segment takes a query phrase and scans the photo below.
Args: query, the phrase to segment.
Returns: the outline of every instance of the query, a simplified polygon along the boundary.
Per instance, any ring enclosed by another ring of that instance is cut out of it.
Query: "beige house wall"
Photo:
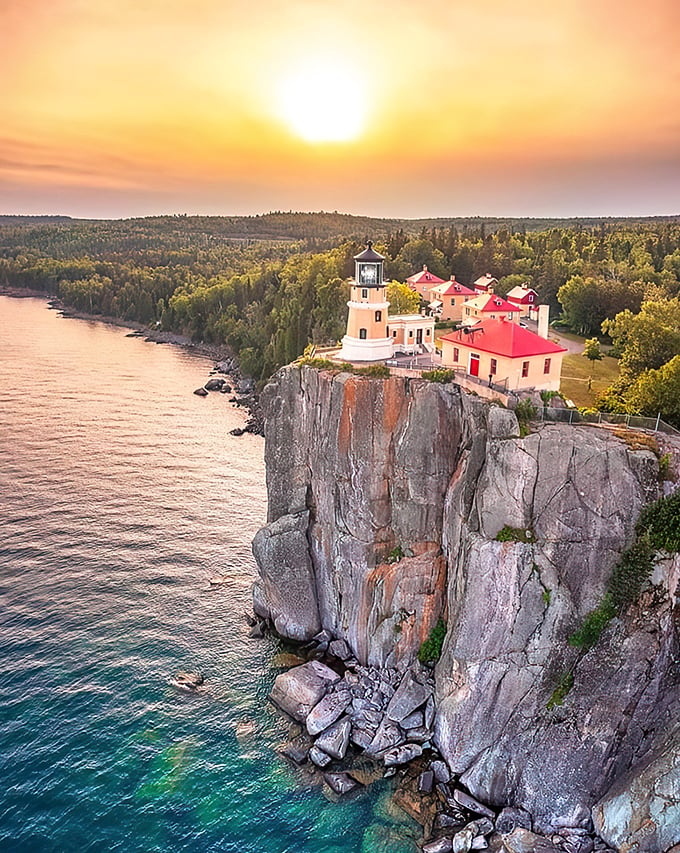
[[[509,321],[515,322],[519,322],[520,316],[520,312],[516,311],[507,311],[500,310],[497,312],[483,312],[479,309],[473,306],[468,305],[463,307],[462,321],[466,324],[471,324],[484,319],[498,319],[505,318]]]
[[[428,292],[429,302],[436,300],[442,302],[440,318],[443,321],[449,320],[458,321],[462,320],[463,308],[463,304],[466,298],[471,298],[462,294],[448,295],[443,296],[432,290]]]
[[[393,316],[388,318],[388,333],[392,341],[395,348],[417,346],[417,333],[418,329],[422,329],[422,344],[434,345],[434,329],[435,323],[434,318],[415,316],[411,319],[403,317]]]
[[[493,382],[502,385],[507,378],[507,390],[517,390],[534,388],[540,390],[559,390],[563,352],[515,358],[490,354],[463,343],[456,343],[442,339],[442,363],[444,367],[461,368],[470,375],[470,356],[474,353],[479,356],[479,370],[478,375],[481,380],[488,380],[491,373],[491,359],[496,358],[496,369],[493,375]],[[524,362],[528,362],[528,376],[522,376]],[[550,359],[549,372],[544,372],[546,358]],[[458,360],[454,360],[454,351],[458,348]]]

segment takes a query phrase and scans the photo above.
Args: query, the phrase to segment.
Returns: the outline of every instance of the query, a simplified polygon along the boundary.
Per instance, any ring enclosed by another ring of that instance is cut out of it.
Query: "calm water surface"
[[[191,392],[206,380],[212,363],[191,353],[126,337],[124,331],[98,323],[62,319],[41,300],[0,298],[0,851],[234,851],[240,853],[374,853],[405,853],[416,849],[406,837],[412,831],[390,804],[388,789],[377,787],[348,803],[333,805],[274,753],[289,728],[265,702],[276,672],[270,668],[275,643],[249,641],[242,613],[249,607],[253,565],[249,541],[266,516],[262,438],[227,434],[245,416],[218,393],[201,400]],[[177,669],[201,670],[207,679],[201,695],[182,695],[167,682]],[[210,590],[208,577],[222,573],[228,583]]]

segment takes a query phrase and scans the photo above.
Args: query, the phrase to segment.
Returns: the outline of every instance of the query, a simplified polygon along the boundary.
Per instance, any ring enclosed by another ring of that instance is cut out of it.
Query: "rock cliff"
[[[637,766],[647,771],[668,747],[661,744],[680,705],[677,680],[678,633],[677,608],[678,560],[661,561],[644,598],[609,626],[596,646],[583,653],[566,642],[585,615],[599,603],[614,565],[631,541],[641,507],[658,496],[658,461],[650,451],[632,449],[605,429],[548,425],[521,439],[515,415],[464,393],[457,387],[395,377],[384,380],[291,367],[282,370],[263,392],[270,521],[253,542],[261,576],[254,593],[256,612],[270,619],[282,635],[305,641],[323,628],[346,641],[362,664],[407,667],[441,616],[447,623],[446,639],[436,671],[436,742],[451,768],[474,795],[496,806],[511,804],[527,808],[541,831],[590,825],[592,806]],[[604,802],[595,818],[605,821],[613,800]]]

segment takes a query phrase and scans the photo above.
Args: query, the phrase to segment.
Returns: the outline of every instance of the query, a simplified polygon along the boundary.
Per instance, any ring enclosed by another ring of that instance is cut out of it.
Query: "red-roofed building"
[[[462,369],[467,375],[491,381],[496,385],[504,385],[509,390],[526,389],[549,390],[559,390],[562,361],[566,349],[515,323],[502,319],[487,319],[472,327],[468,326],[441,337],[443,367]]]
[[[436,285],[430,289],[429,294],[431,300],[429,305],[431,312],[441,320],[451,320],[458,321],[462,320],[463,303],[468,299],[475,296],[475,291],[467,287],[456,280],[454,275],[450,280]]]
[[[475,291],[479,293],[493,293],[498,285],[498,280],[489,273],[487,273],[475,280],[474,285]]]
[[[519,322],[521,309],[496,294],[481,294],[466,301],[463,308],[462,322],[466,325],[473,325],[483,319],[497,319],[504,318],[513,322]]]
[[[539,300],[537,292],[530,288],[526,288],[521,286],[515,286],[507,295],[507,301],[520,308],[522,317],[531,316],[537,311]]]
[[[421,295],[421,297],[426,298],[429,291],[433,286],[443,283],[443,280],[432,273],[428,271],[427,265],[424,265],[421,271],[407,278],[407,283],[410,287]]]

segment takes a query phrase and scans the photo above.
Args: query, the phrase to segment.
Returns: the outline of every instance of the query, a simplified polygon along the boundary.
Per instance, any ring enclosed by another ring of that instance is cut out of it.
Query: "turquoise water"
[[[253,565],[249,542],[266,515],[262,438],[227,434],[245,418],[220,394],[198,399],[191,391],[207,379],[211,363],[184,351],[125,337],[125,331],[98,323],[63,319],[39,300],[0,298],[0,834],[0,851],[228,851],[243,853],[411,852],[413,826],[394,812],[386,787],[376,786],[351,802],[332,805],[302,773],[288,766],[274,751],[289,729],[265,700],[276,672],[270,668],[275,642],[249,640],[242,614],[249,607]],[[177,669],[200,670],[207,680],[199,695],[179,693],[167,681]],[[210,589],[209,576],[225,575],[226,584]]]

